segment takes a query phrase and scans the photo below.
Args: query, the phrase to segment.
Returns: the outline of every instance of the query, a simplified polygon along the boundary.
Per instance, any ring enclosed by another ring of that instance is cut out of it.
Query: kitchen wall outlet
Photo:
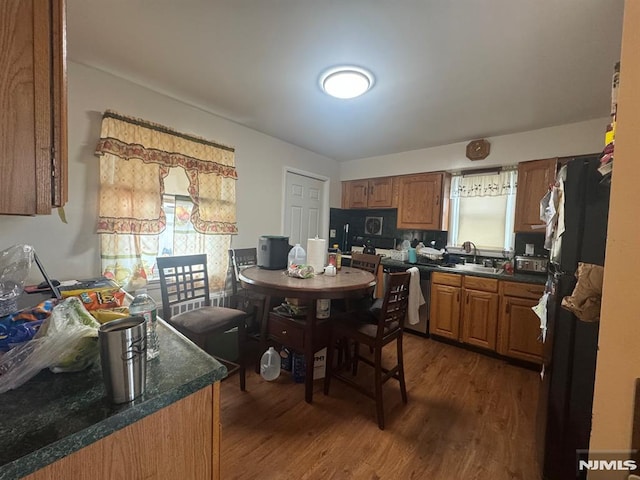
[[[525,249],[525,255],[534,255],[534,244],[531,244],[527,243]]]
[[[330,238],[335,238],[336,236],[336,229],[330,229],[330,230],[329,234]]]

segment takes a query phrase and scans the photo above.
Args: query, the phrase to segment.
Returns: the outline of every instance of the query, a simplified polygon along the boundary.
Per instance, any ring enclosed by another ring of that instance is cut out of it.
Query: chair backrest
[[[408,309],[409,292],[409,288],[411,276],[410,272],[398,272],[396,273],[389,273],[383,303],[379,313],[377,336],[380,339],[397,331],[402,332]]]
[[[156,257],[159,272],[163,307],[163,320],[169,320],[178,304],[185,304],[185,312],[202,305],[207,306],[211,304],[210,300],[209,285],[207,269],[207,254],[202,254],[167,257]]]
[[[233,294],[238,294],[238,278],[240,271],[244,268],[257,265],[257,248],[245,248],[243,249],[229,249],[229,263],[231,267],[232,277],[232,288]]]
[[[376,275],[381,259],[380,255],[365,254],[361,253],[353,252],[351,256],[351,267],[356,268],[367,271]]]

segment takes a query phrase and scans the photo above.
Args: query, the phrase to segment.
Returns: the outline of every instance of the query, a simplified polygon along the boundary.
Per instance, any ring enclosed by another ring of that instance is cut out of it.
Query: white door
[[[324,216],[325,202],[323,197],[324,181],[319,179],[290,171],[287,171],[285,180],[284,235],[289,237],[289,242],[292,246],[299,242],[306,250],[307,239],[316,237],[323,238],[322,224]]]

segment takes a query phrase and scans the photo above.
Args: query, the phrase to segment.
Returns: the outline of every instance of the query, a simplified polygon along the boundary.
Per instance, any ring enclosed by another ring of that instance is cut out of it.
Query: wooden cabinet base
[[[64,458],[59,460],[24,478],[28,480],[75,479],[109,480],[114,479],[163,479],[172,480],[181,478],[195,480],[220,478],[220,382],[203,389]]]

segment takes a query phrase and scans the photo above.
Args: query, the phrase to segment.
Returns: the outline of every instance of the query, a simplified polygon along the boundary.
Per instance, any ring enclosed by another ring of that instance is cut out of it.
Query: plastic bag
[[[0,252],[0,317],[17,311],[16,299],[22,293],[24,286],[24,282],[30,270],[33,259],[33,248],[28,245],[15,245]]]
[[[97,360],[99,352],[97,340],[99,324],[86,310],[79,299],[75,297],[71,297],[54,307],[52,315],[44,321],[35,337],[30,341],[14,348],[0,357],[0,394],[19,387],[45,368],[50,368],[54,373],[79,371],[85,369]]]

